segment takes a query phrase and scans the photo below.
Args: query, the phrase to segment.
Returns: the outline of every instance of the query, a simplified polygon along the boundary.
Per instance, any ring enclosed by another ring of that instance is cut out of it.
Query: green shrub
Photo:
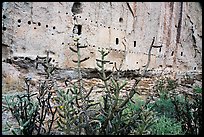
[[[146,99],[146,102],[137,95],[134,95],[131,101],[127,103],[127,107],[124,109],[123,114],[128,114],[123,117],[122,116],[122,120],[129,129],[131,129],[128,134],[133,135],[150,135],[150,129],[153,124],[154,124],[155,120],[155,113],[149,108],[148,107],[149,103]]]
[[[193,88],[194,92],[197,93],[202,93],[202,88],[198,86],[197,86]]]
[[[176,113],[175,112],[175,108],[174,104],[173,104],[171,99],[170,98],[166,98],[164,94],[162,94],[161,93],[160,98],[157,99],[153,105],[153,110],[159,113],[156,113],[161,116],[161,115],[165,115],[167,117],[171,118],[175,118]]]
[[[77,115],[77,111],[74,107],[73,102],[75,98],[76,95],[71,96],[73,95],[72,94],[68,92],[73,89],[68,89],[66,93],[64,90],[58,90],[57,93],[57,97],[55,97],[56,102],[59,104],[58,108],[58,114],[57,127],[54,128],[59,129],[57,130],[61,131],[66,134],[74,134],[72,133],[77,131],[73,131],[73,129],[76,130],[76,125],[75,125],[79,117]],[[74,92],[76,92],[75,90]]]
[[[142,108],[142,110],[139,114],[139,118],[137,119],[136,124],[137,125],[134,131],[132,132],[136,135],[150,135],[151,133],[151,128],[153,124],[154,126],[155,122],[155,113],[152,111],[146,108],[147,109]]]
[[[138,118],[139,116],[139,112],[140,112],[142,107],[145,105],[145,101],[141,99],[141,98],[136,95],[134,95],[132,99],[134,101],[130,101],[126,104],[126,108],[123,110],[122,114],[126,116],[125,117],[122,117],[122,119],[126,125],[127,124],[131,121],[129,120],[132,120],[133,116]]]
[[[36,121],[38,114],[39,106],[37,102],[30,98],[31,97],[34,95],[26,94],[20,95],[16,94],[18,95],[5,96],[5,100],[7,104],[7,109],[10,110],[14,118],[17,120],[18,126],[14,128],[12,128],[12,125],[7,122],[7,127],[5,127],[4,132],[9,130],[15,135],[32,135],[32,134],[37,127],[36,122]]]
[[[181,123],[175,121],[174,119],[166,117],[167,116],[162,116],[160,117],[159,117],[157,121],[151,128],[152,132],[151,134],[154,135],[183,135],[184,133],[182,131]]]
[[[174,118],[176,121],[181,123],[182,127],[182,131],[186,134],[193,135],[197,135],[202,133],[202,88],[201,88],[197,86],[193,88],[194,92],[193,94],[189,94],[189,93],[185,91],[186,92],[175,93],[173,89],[177,87],[173,84],[177,85],[175,81],[170,81],[172,80],[166,79],[166,81],[163,79],[159,81],[158,80],[156,87],[156,92],[160,93],[159,94],[159,97],[155,102],[150,105],[157,114],[157,116],[162,117],[160,116],[165,116],[168,118]]]
[[[202,133],[202,95],[196,93],[192,95],[189,95],[185,93],[184,95],[178,96],[172,96],[171,99],[175,107],[175,111],[177,121],[179,121],[182,123],[182,127],[183,131],[186,131],[186,134],[193,135],[198,135]]]

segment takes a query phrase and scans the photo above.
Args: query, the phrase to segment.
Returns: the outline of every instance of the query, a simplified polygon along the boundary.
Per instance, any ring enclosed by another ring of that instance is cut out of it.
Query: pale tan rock
[[[20,79],[20,72],[14,67],[10,64],[3,62],[2,63],[2,93],[4,93],[10,91],[15,92],[19,92],[23,91],[23,87],[24,85],[22,79]]]
[[[114,63],[115,61],[118,68],[120,65],[122,70],[133,70],[138,69],[143,70],[148,60],[148,52],[154,36],[155,38],[154,46],[163,45],[160,49],[153,48],[149,68],[151,71],[147,72],[156,75],[160,74],[176,78],[180,78],[187,73],[202,72],[202,5],[198,2],[161,2],[157,3],[153,2],[83,2],[79,3],[69,2],[2,2],[2,44],[7,46],[2,46],[3,52],[3,60],[14,57],[27,57],[46,56],[46,50],[51,50],[53,54],[49,55],[58,63],[59,68],[67,69],[70,68],[76,68],[78,65],[71,60],[77,60],[77,55],[68,48],[73,45],[73,27],[78,24],[78,32],[80,32],[80,43],[89,47],[81,50],[82,59],[89,57],[89,59],[81,64],[81,68],[97,68],[96,64],[96,60],[101,58],[98,50],[102,49],[110,52],[106,59],[112,61],[104,66],[108,70],[115,70]]]

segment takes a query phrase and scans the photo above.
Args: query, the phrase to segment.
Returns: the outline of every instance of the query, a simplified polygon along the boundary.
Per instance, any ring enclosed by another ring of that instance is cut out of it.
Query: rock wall
[[[32,62],[36,60],[37,55],[42,56],[46,55],[45,50],[52,50],[52,57],[60,69],[76,68],[76,64],[71,61],[76,60],[77,56],[68,48],[73,45],[73,35],[74,27],[77,27],[81,45],[88,46],[82,52],[82,58],[90,58],[82,64],[82,68],[96,68],[96,58],[100,58],[99,49],[111,52],[106,59],[112,61],[106,65],[106,70],[113,70],[115,61],[118,68],[121,64],[121,70],[142,70],[147,63],[148,51],[154,36],[155,38],[155,45],[162,45],[160,49],[153,48],[151,58],[149,69],[151,73],[158,74],[162,73],[171,75],[176,78],[180,77],[188,73],[202,73],[202,7],[200,3],[196,2],[124,2],[34,2],[2,2],[2,61],[8,63],[13,64],[22,59],[20,67],[18,62],[16,64],[21,72],[24,69],[23,75],[32,72],[34,68]],[[2,67],[7,66],[2,64]]]

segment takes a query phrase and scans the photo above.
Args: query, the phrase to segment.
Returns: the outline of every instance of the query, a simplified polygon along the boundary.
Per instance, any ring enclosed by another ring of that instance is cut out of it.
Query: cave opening
[[[73,6],[72,7],[71,12],[74,14],[78,14],[82,13],[82,4],[79,2],[74,2]]]

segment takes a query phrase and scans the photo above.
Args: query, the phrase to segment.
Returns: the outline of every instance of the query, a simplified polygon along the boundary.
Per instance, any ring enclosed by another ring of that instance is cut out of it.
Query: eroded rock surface
[[[14,81],[23,81],[19,75],[25,76],[30,75],[43,74],[44,68],[41,66],[35,71],[35,60],[37,56],[46,56],[46,49],[52,51],[51,57],[55,60],[59,69],[57,77],[62,80],[68,77],[72,79],[76,78],[77,74],[73,70],[78,65],[72,61],[77,59],[77,55],[70,50],[70,47],[73,47],[73,33],[77,33],[80,37],[80,42],[82,46],[87,46],[87,48],[82,49],[81,54],[82,59],[90,58],[81,64],[81,68],[96,70],[96,60],[101,58],[98,50],[102,49],[110,52],[106,59],[111,61],[105,65],[107,71],[115,70],[115,62],[117,68],[121,68],[122,71],[121,76],[128,76],[133,77],[140,74],[147,62],[148,56],[148,51],[154,36],[155,38],[155,46],[162,45],[159,49],[153,48],[149,67],[148,76],[153,76],[168,75],[176,79],[180,79],[186,75],[202,75],[202,7],[199,2],[162,2],[158,3],[144,2],[69,2],[2,2],[2,59],[5,63],[2,66],[6,72],[5,62],[9,63],[18,70],[14,75],[13,80],[7,80],[7,86],[17,86]],[[87,78],[91,78],[88,72],[92,71],[84,71],[83,76]],[[93,77],[97,77],[97,73],[92,73]],[[5,80],[2,86],[6,90]]]

